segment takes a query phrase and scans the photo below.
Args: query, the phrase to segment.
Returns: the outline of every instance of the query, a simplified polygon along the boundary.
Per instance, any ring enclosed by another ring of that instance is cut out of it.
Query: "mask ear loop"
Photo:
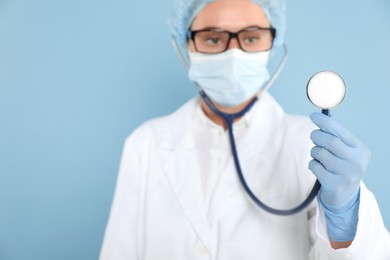
[[[176,37],[172,36],[172,43],[179,57],[187,71],[189,70],[190,65],[184,57],[184,56],[177,43]]]
[[[273,74],[271,78],[266,85],[257,95],[259,97],[264,93],[272,86],[276,79],[280,74],[285,66],[288,59],[288,49],[285,43],[282,47],[284,52],[282,59],[279,64],[277,68]]]
[[[183,64],[187,72],[188,72],[190,68],[190,63],[189,65],[188,59],[186,59],[184,54],[183,54],[181,49],[179,47],[177,43],[176,37],[172,36],[172,43],[175,50]],[[196,83],[195,84],[199,93],[204,90]]]

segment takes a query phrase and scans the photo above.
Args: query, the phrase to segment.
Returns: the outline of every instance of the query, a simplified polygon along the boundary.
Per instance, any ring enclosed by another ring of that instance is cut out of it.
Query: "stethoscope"
[[[238,113],[232,114],[223,113],[215,107],[204,91],[200,91],[201,96],[207,105],[212,111],[225,120],[227,127],[229,136],[230,144],[235,166],[239,179],[245,191],[255,204],[267,212],[273,214],[283,216],[292,215],[300,212],[308,206],[309,206],[316,196],[321,186],[318,180],[316,180],[314,186],[306,199],[300,204],[294,208],[282,210],[273,208],[267,205],[257,198],[249,187],[243,174],[237,152],[233,130],[233,123],[235,119],[241,117],[251,109],[258,100],[257,96],[242,110]],[[341,103],[344,98],[346,90],[344,82],[339,75],[331,71],[321,71],[313,76],[309,81],[307,85],[307,95],[310,101],[315,105],[321,108],[323,113],[329,116],[330,115],[329,110]]]
[[[248,185],[242,171],[236,147],[233,128],[233,124],[234,120],[243,116],[251,109],[258,100],[258,96],[260,95],[269,88],[280,73],[286,62],[287,58],[287,46],[283,46],[285,54],[276,71],[261,92],[243,109],[237,113],[231,114],[225,113],[219,110],[212,102],[203,90],[198,86],[200,95],[207,105],[214,113],[223,118],[227,126],[231,150],[237,174],[244,190],[255,204],[265,211],[274,215],[285,216],[297,214],[310,205],[319,192],[321,185],[317,178],[312,189],[307,198],[300,204],[294,208],[286,209],[276,209],[267,205],[257,198]],[[320,71],[310,78],[307,84],[306,91],[308,99],[316,106],[321,108],[323,114],[330,116],[330,109],[335,107],[343,101],[346,91],[346,87],[344,81],[337,73],[330,71]],[[186,63],[181,53],[177,47],[175,40],[174,45],[176,48],[182,61],[186,64]]]

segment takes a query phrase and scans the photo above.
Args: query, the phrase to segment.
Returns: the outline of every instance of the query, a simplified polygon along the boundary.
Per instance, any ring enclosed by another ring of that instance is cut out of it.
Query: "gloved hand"
[[[331,118],[321,113],[313,113],[310,117],[313,123],[317,125],[320,129],[312,131],[311,138],[315,146],[312,148],[311,155],[313,159],[309,164],[309,168],[315,175],[321,184],[321,188],[318,196],[318,200],[320,204],[324,209],[329,235],[332,240],[340,242],[348,241],[354,239],[356,232],[358,217],[360,187],[360,183],[363,175],[366,170],[371,154],[368,148],[359,140],[343,127]]]

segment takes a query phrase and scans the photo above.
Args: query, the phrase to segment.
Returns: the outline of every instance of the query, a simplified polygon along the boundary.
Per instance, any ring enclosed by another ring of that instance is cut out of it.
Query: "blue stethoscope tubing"
[[[230,114],[224,113],[217,109],[210,100],[202,89],[199,93],[207,105],[212,111],[225,120],[228,130],[230,144],[235,166],[239,179],[245,191],[255,204],[267,212],[276,215],[283,216],[287,216],[299,213],[304,209],[310,205],[317,195],[320,189],[321,185],[317,179],[311,191],[306,199],[302,203],[297,206],[293,208],[284,210],[280,209],[276,209],[264,204],[261,200],[256,197],[248,185],[246,181],[242,172],[238,155],[236,147],[235,140],[233,132],[233,125],[234,119],[241,117],[252,108],[255,103],[257,102],[258,98],[256,97],[242,110],[234,114]],[[323,111],[324,114],[329,111]]]

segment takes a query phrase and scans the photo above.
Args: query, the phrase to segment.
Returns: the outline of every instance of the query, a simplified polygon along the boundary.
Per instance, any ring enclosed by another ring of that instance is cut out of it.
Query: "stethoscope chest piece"
[[[340,104],[343,100],[345,96],[346,92],[346,88],[345,84],[343,80],[337,73],[330,71],[321,71],[312,76],[308,82],[306,90],[308,98],[314,105],[324,110],[328,110],[335,107]]]

